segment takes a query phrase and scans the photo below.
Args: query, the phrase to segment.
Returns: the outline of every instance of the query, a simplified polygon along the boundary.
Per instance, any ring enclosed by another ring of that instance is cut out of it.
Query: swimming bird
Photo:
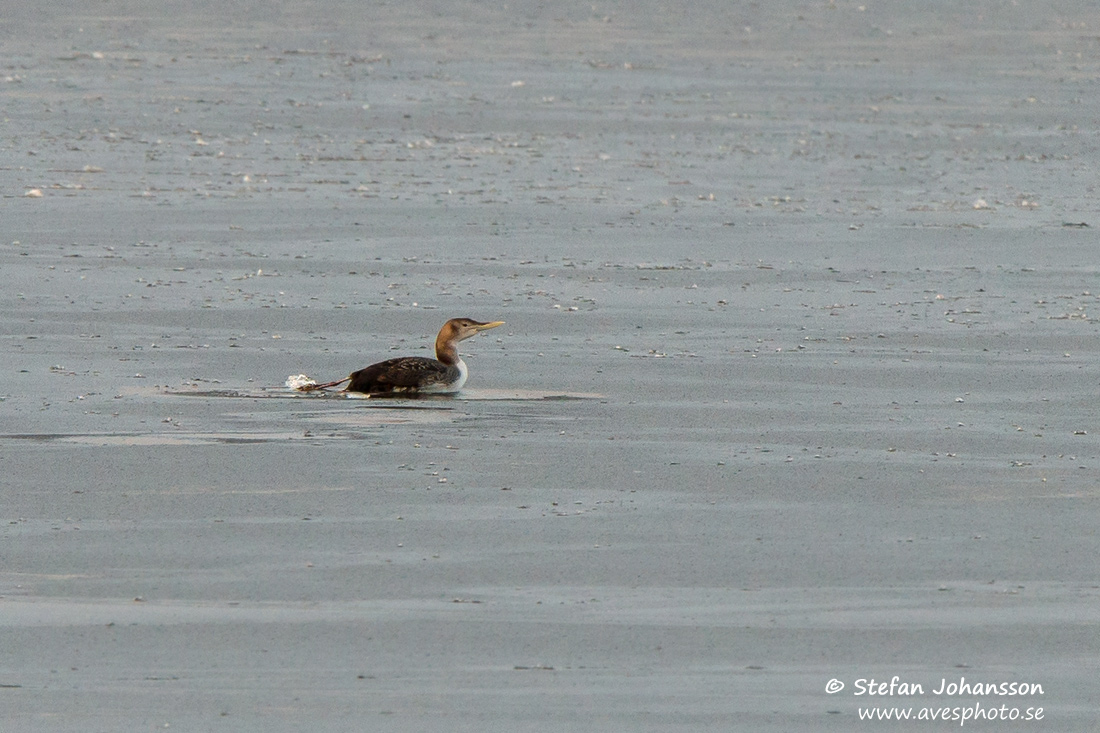
[[[312,391],[334,387],[347,383],[343,391],[365,393],[375,395],[429,393],[445,394],[459,391],[467,381],[468,367],[458,354],[457,344],[481,332],[503,325],[504,321],[480,322],[467,318],[457,318],[447,321],[438,334],[435,344],[436,358],[408,356],[391,359],[374,364],[352,373],[348,378],[324,384],[312,384],[302,387],[300,391]]]

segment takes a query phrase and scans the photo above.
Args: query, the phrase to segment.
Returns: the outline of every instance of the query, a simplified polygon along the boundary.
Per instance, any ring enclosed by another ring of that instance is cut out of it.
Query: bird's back
[[[346,391],[379,394],[398,392],[406,392],[431,391],[459,381],[462,375],[458,366],[446,365],[434,359],[410,356],[391,359],[371,365],[352,374]]]

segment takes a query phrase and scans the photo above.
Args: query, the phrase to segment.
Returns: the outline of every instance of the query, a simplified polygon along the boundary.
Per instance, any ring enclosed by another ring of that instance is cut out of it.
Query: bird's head
[[[463,341],[483,331],[503,325],[504,321],[480,322],[467,318],[456,318],[448,321],[444,326],[439,335],[439,341]]]

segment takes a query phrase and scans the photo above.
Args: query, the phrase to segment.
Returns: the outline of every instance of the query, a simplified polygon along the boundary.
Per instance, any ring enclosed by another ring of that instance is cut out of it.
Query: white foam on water
[[[304,374],[299,374],[297,375],[292,375],[287,377],[285,384],[287,388],[297,391],[301,391],[307,387],[314,386],[318,383]]]

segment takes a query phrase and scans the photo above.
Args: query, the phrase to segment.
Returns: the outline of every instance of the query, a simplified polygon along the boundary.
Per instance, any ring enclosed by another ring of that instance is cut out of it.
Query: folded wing
[[[351,374],[351,380],[346,389],[350,391],[377,394],[396,392],[414,392],[431,388],[436,385],[452,383],[459,378],[459,369],[455,366],[450,366],[433,359],[422,357],[399,357],[374,364]]]

